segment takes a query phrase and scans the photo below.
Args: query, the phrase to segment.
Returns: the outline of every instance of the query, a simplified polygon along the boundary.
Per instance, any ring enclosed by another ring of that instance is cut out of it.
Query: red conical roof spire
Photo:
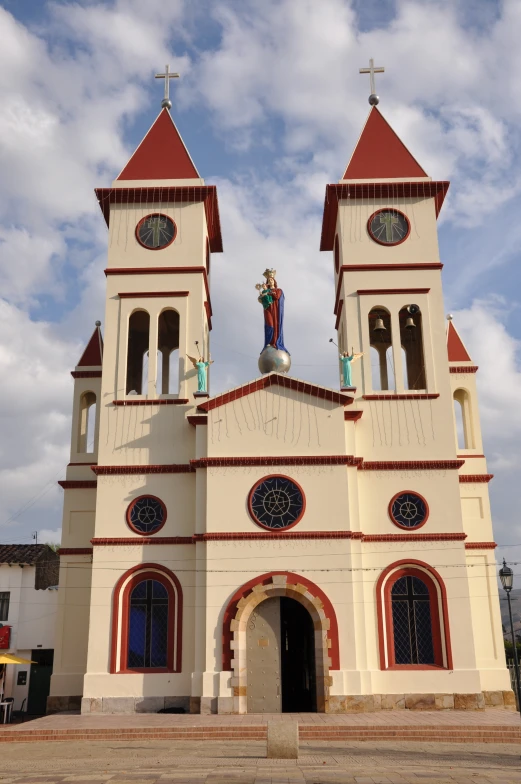
[[[447,342],[448,358],[449,362],[454,362],[459,361],[468,362],[472,361],[451,319],[448,324],[447,337]]]
[[[95,329],[78,363],[78,366],[101,367],[102,365],[103,347],[103,340],[100,327],[102,322],[97,321]]]
[[[148,132],[118,177],[118,180],[200,179],[200,177],[168,110],[163,108]]]
[[[371,110],[359,140],[342,179],[380,179],[397,178],[404,179],[428,176],[375,106]]]

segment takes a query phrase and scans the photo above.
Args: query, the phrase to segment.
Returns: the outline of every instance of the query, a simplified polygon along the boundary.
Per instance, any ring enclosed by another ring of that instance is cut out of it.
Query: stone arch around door
[[[240,588],[231,599],[225,611],[223,625],[223,670],[232,670],[232,684],[235,713],[247,713],[247,682],[246,637],[247,623],[252,612],[260,603],[269,598],[286,596],[297,601],[307,609],[313,621],[315,632],[315,650],[317,697],[317,712],[328,712],[329,690],[331,683],[330,670],[339,670],[338,626],[332,603],[318,586],[297,574],[286,572],[271,572],[254,578]]]

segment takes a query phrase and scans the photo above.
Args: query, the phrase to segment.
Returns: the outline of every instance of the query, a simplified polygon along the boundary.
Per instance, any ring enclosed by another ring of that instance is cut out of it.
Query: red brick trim
[[[223,622],[223,670],[227,671],[231,670],[231,662],[233,655],[230,646],[232,635],[230,625],[237,612],[237,606],[241,599],[249,595],[252,591],[254,586],[267,584],[271,582],[273,575],[286,575],[288,585],[294,585],[301,584],[307,587],[310,593],[315,597],[319,597],[323,604],[323,610],[330,623],[330,627],[326,634],[331,642],[329,653],[331,664],[330,670],[340,670],[338,625],[334,608],[328,597],[316,584],[296,573],[284,571],[272,571],[254,578],[246,583],[237,590],[229,602],[224,613]]]
[[[62,548],[60,547],[58,552],[59,556],[82,555],[93,555],[93,548]]]
[[[94,538],[90,540],[93,546],[120,546],[135,545],[139,546],[144,545],[186,545],[195,544],[195,540],[193,536],[179,537],[168,537],[144,536],[140,535],[139,537],[100,538]]]
[[[425,470],[457,470],[464,464],[465,460],[432,460],[430,461],[365,461],[359,466],[359,470],[374,471]]]
[[[284,539],[289,540],[293,539],[308,540],[334,540],[338,539],[347,540],[351,539],[360,540],[364,538],[362,532],[344,531],[290,531],[286,530],[274,531],[233,532],[207,533],[194,535],[194,541],[242,541],[255,540]]]
[[[162,565],[151,563],[144,563],[131,568],[120,577],[115,587],[113,597],[111,655],[110,670],[111,674],[124,673],[182,672],[182,635],[183,593],[179,580],[172,572]],[[148,669],[138,668],[127,669],[129,605],[130,594],[135,585],[146,579],[157,580],[167,589],[169,597],[168,612],[168,647],[167,660],[169,664],[166,668]],[[122,605],[122,612],[121,645],[119,661],[117,661],[118,623],[118,615],[120,601]],[[174,649],[175,632],[177,636],[177,644]],[[174,609],[177,597],[177,614]]]
[[[439,541],[463,541],[467,538],[467,534],[463,533],[446,533],[418,534],[411,532],[407,534],[385,534],[363,535],[362,542],[417,542],[426,541],[430,542]]]
[[[489,483],[495,476],[491,474],[463,474],[459,476],[459,483]]]
[[[429,517],[430,509],[427,500],[420,494],[416,491],[410,490],[403,490],[396,493],[391,499],[388,506],[388,514],[391,520],[398,528],[412,532],[417,530],[425,525]],[[410,494],[418,496],[423,501],[426,511],[426,515],[423,521],[418,525],[414,526],[414,528],[408,528],[400,523],[393,515],[392,510],[393,505],[396,499],[403,494]]]
[[[61,480],[57,482],[64,490],[69,489],[96,489],[97,485],[97,480]]]
[[[338,307],[337,316],[336,314],[335,330],[338,330],[342,313],[343,305],[343,300],[342,298],[339,302]]]
[[[369,271],[384,272],[389,270],[396,271],[438,270],[442,270],[444,264],[438,263],[405,263],[403,264],[382,264],[360,265],[344,265],[340,268],[340,272],[338,280],[335,301],[334,313],[336,316],[338,309],[341,289],[343,280],[342,273],[364,271]]]
[[[422,561],[411,559],[404,559],[391,564],[381,573],[376,585],[376,598],[380,661],[380,670],[428,670],[453,669],[446,589],[443,581],[435,569]],[[428,586],[431,599],[431,610],[433,637],[437,651],[436,657],[442,664],[432,665],[395,665],[390,591],[396,579],[406,574],[413,574],[421,579]],[[446,667],[443,663],[442,657],[441,634],[443,628],[446,653]],[[440,588],[442,617],[440,618],[438,597],[435,584]],[[384,623],[386,631],[387,649],[385,645],[384,632]],[[413,568],[417,566],[422,567],[428,574],[421,570]],[[395,572],[391,579],[387,579],[391,572]],[[384,594],[382,597],[382,587],[385,581]]]
[[[327,400],[345,406],[353,404],[353,399],[335,391],[309,383],[300,381],[282,374],[271,373],[250,383],[231,391],[217,396],[198,406],[199,411],[209,412],[209,411],[253,393],[274,385],[277,385],[314,396],[320,399]]]
[[[211,303],[209,283],[205,266],[184,266],[182,267],[140,267],[118,268],[106,268],[104,271],[106,276],[111,275],[158,274],[202,274],[205,287],[206,296],[209,303]]]
[[[417,400],[415,399],[423,400],[430,399],[428,400],[436,399],[440,397],[439,393],[410,393],[408,394],[379,394],[363,395],[363,400],[380,400],[384,401],[389,400],[395,401],[396,400]]]
[[[494,541],[490,542],[465,542],[465,549],[495,549],[498,545]]]
[[[68,467],[75,466],[73,467],[85,466],[90,468],[93,465],[97,465],[97,463],[93,463],[89,461],[87,462],[71,462],[66,466]]]
[[[357,294],[361,296],[366,295],[377,295],[400,294],[426,294],[430,292],[430,288],[395,288],[391,289],[358,289]]]
[[[199,468],[246,466],[278,466],[301,465],[335,465],[360,466],[362,459],[357,457],[340,455],[341,456],[307,456],[253,457],[203,458],[191,460],[190,464],[194,469]]]
[[[171,398],[167,399],[157,398],[159,399],[132,400],[134,399],[114,400],[112,401],[114,406],[135,406],[158,405],[184,405],[190,403],[189,399]]]
[[[479,366],[459,366],[455,367],[449,367],[449,372],[457,374],[471,374],[475,373],[479,370]]]
[[[96,188],[95,192],[107,225],[109,225],[111,204],[159,203],[164,205],[169,204],[179,204],[183,202],[194,203],[204,203],[210,250],[214,253],[223,251],[219,212],[216,186],[210,185],[192,185],[190,186],[140,187],[132,188]]]
[[[361,418],[363,414],[363,410],[351,410],[347,411],[344,411],[344,420],[347,421],[357,421]]]
[[[195,427],[199,425],[207,425],[208,421],[208,417],[203,415],[193,415],[187,417],[187,421],[193,426]]]
[[[89,378],[102,378],[102,370],[91,370],[89,371],[71,371],[71,375],[74,379]]]
[[[192,473],[195,469],[189,464],[166,464],[164,465],[138,465],[116,466],[92,466],[91,469],[96,475],[115,475],[148,474],[156,474],[167,473],[171,474],[186,473]]]
[[[469,459],[475,458],[479,458],[484,459],[486,455],[482,454],[463,454],[461,455],[457,455],[458,458]]]
[[[190,292],[188,291],[174,291],[162,292],[121,292],[117,294],[121,299],[142,298],[149,298],[172,297],[188,297]]]

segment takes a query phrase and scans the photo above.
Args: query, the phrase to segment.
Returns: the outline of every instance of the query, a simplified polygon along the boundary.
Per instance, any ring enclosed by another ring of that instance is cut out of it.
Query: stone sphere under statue
[[[281,373],[285,373],[289,372],[291,365],[291,357],[286,351],[269,346],[267,346],[260,354],[258,362],[258,366],[261,373],[264,374],[275,371]]]

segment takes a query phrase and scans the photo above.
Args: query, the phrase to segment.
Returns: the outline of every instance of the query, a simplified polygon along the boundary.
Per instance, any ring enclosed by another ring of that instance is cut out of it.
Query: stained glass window
[[[159,498],[152,496],[143,496],[134,500],[130,505],[127,512],[127,520],[130,527],[136,532],[143,535],[149,535],[153,534],[163,527],[166,517],[166,508]]]
[[[431,601],[427,585],[416,576],[407,575],[396,580],[391,591],[394,650],[396,664],[436,664],[435,659],[432,624]]]
[[[377,211],[370,217],[367,225],[369,233],[373,240],[384,245],[396,245],[403,241],[408,237],[410,230],[410,225],[406,216],[397,210],[388,208]]]
[[[428,515],[428,508],[425,499],[417,493],[409,492],[402,492],[392,498],[389,508],[391,518],[395,524],[402,528],[412,529],[420,527],[426,522]]]
[[[266,477],[255,485],[250,492],[249,502],[250,512],[254,520],[263,527],[273,530],[278,530],[290,527],[299,521],[304,512],[305,502],[302,489],[296,483],[284,476],[275,475]]]
[[[166,215],[158,213],[154,213],[143,218],[138,224],[136,228],[136,236],[140,244],[146,248],[156,250],[166,247],[172,243],[175,238],[176,232],[176,227],[174,221]]]
[[[135,668],[140,669],[167,668],[168,637],[168,606],[169,602],[167,588],[157,580],[144,580],[135,586],[130,595],[127,665],[129,669]]]

